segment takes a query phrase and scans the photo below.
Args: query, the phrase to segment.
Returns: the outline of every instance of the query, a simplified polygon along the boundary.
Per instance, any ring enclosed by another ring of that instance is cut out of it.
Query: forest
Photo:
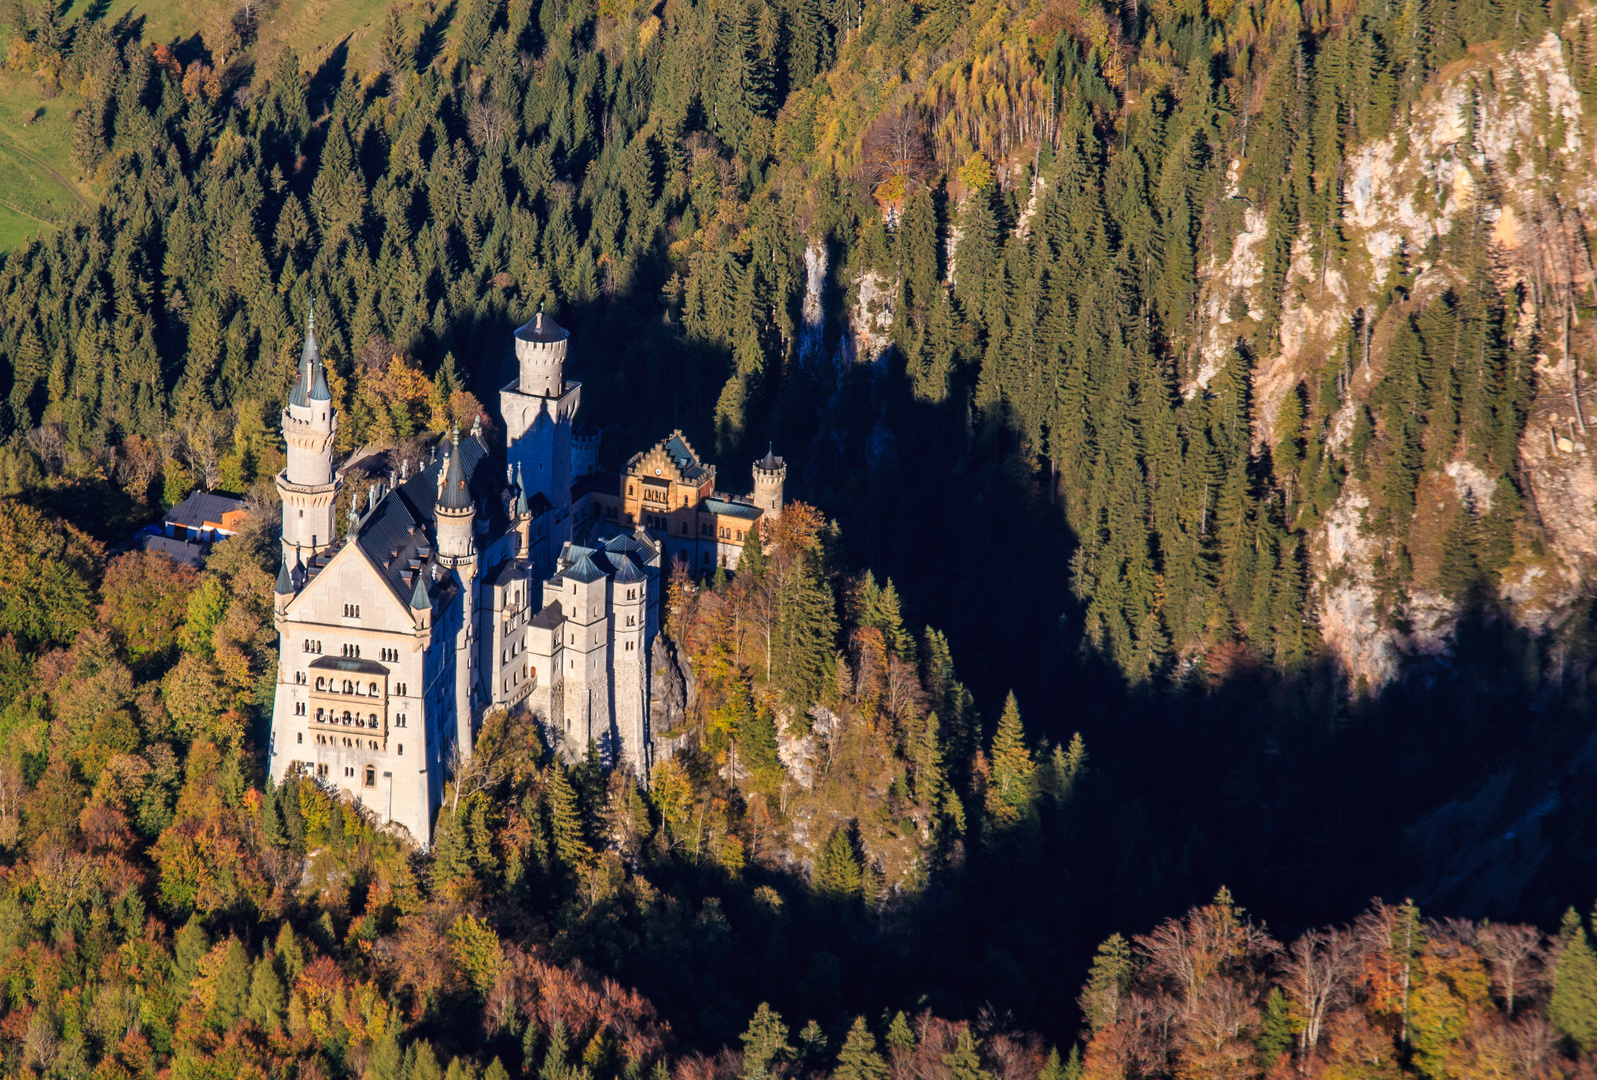
[[[7,73],[77,97],[71,164],[99,198],[66,226],[11,249],[0,270],[0,1071],[7,1075],[539,1080],[1045,1080],[1244,1077],[1584,1077],[1597,1044],[1597,962],[1584,912],[1597,894],[1584,766],[1591,604],[1554,640],[1498,617],[1506,573],[1541,544],[1520,458],[1544,366],[1591,306],[1504,280],[1484,198],[1425,248],[1394,253],[1378,304],[1343,326],[1339,346],[1265,413],[1255,381],[1309,267],[1354,274],[1345,160],[1370,140],[1398,139],[1444,70],[1555,34],[1588,114],[1597,98],[1597,22],[1573,0],[1034,0],[454,0],[394,4],[362,39],[316,60],[251,53],[267,5],[250,3],[176,41],[147,40],[142,17],[18,0],[0,8]],[[275,429],[312,299],[345,451],[408,442],[484,417],[511,370],[510,330],[541,306],[573,329],[572,364],[611,466],[679,427],[730,475],[771,446],[791,461],[792,510],[731,577],[672,579],[666,635],[695,678],[685,747],[648,784],[553,757],[524,717],[493,716],[451,790],[432,851],[415,853],[310,782],[268,785],[260,757],[275,676]],[[1313,535],[1352,485],[1368,493],[1383,625],[1410,625],[1423,587],[1464,610],[1447,657],[1413,659],[1388,687],[1353,684],[1327,657],[1316,618]],[[122,548],[128,535],[198,487],[246,495],[253,525],[195,573]],[[1533,809],[1515,887],[1486,889],[1469,828],[1440,814],[1499,783]],[[1230,305],[1224,363],[1205,369],[1201,275],[1264,219],[1260,283]],[[1446,559],[1426,561],[1422,485],[1440,469],[1467,465],[1494,494],[1445,521]],[[1556,151],[1580,136],[1551,117],[1525,156],[1551,192],[1579,183]]]

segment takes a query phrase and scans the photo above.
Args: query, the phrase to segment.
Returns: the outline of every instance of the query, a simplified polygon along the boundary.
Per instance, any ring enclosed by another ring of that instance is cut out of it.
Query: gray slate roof
[[[296,379],[290,395],[290,404],[302,407],[306,406],[312,401],[329,401],[331,396],[325,377],[325,372],[314,333],[314,307],[308,316],[306,337]]]
[[[699,462],[680,434],[675,434],[667,441],[664,448],[686,480],[695,481],[706,475],[707,471]]]
[[[601,579],[606,576],[606,570],[600,568],[590,554],[582,554],[559,576],[566,579],[586,583],[590,583]]]
[[[161,553],[180,563],[199,569],[203,568],[206,550],[206,545],[196,542],[171,538],[160,535],[146,535],[139,538],[139,546],[141,550]]]
[[[460,447],[458,428],[455,433],[453,445],[446,444],[443,451],[447,456],[447,467],[441,491],[437,498],[437,508],[454,511],[464,511],[472,509],[475,503],[473,493],[468,486],[463,454]]]
[[[752,520],[757,519],[762,513],[761,509],[752,505],[722,497],[710,497],[702,500],[700,504],[702,508],[714,514]]]
[[[565,621],[560,600],[556,599],[545,604],[533,615],[529,621],[530,626],[546,629],[557,627]]]
[[[243,505],[241,499],[213,492],[195,491],[165,514],[164,522],[194,529],[205,528],[207,522],[221,524],[223,512],[239,509]]]
[[[521,340],[534,343],[552,343],[568,339],[571,334],[551,317],[540,310],[533,318],[515,331],[515,337]]]
[[[416,608],[416,574],[421,573],[429,597],[436,603],[442,582],[434,583],[428,570],[436,555],[436,532],[434,520],[438,470],[446,466],[441,455],[387,494],[362,520],[355,537],[362,549],[382,571],[397,596],[410,598],[411,607]],[[503,469],[495,465],[481,435],[463,437],[455,455],[479,514],[486,515],[488,540],[503,534],[509,524],[499,495],[503,488]],[[331,550],[312,564],[325,565]]]

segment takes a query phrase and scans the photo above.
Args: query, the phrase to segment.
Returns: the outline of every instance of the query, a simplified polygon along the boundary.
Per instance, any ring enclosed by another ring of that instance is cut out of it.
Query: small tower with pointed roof
[[[476,504],[467,479],[457,426],[450,444],[446,445],[447,465],[438,471],[438,487],[436,499],[436,522],[439,558],[447,565],[456,565],[473,559],[475,555],[473,536]]]
[[[752,503],[760,509],[765,517],[773,521],[780,518],[783,504],[785,478],[787,469],[784,459],[774,455],[774,450],[768,450],[768,454],[753,464],[753,486]]]
[[[338,423],[315,335],[314,304],[308,316],[304,346],[293,387],[282,415],[282,429],[287,449],[287,465],[275,480],[283,505],[282,543],[285,562],[291,559],[302,564],[334,543],[336,528],[334,504],[341,484],[332,463]]]

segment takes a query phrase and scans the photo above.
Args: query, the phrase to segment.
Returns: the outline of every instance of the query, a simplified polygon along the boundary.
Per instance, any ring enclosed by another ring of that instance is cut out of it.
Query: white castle
[[[311,317],[294,387],[282,417],[288,464],[276,480],[283,504],[282,565],[274,593],[280,655],[270,748],[270,774],[276,782],[297,772],[352,796],[381,820],[404,826],[419,843],[427,844],[447,776],[471,755],[481,718],[493,707],[530,708],[561,752],[579,757],[593,740],[611,764],[628,767],[646,783],[650,763],[649,690],[651,646],[659,626],[662,548],[642,526],[624,527],[617,514],[592,513],[588,504],[606,494],[591,482],[598,433],[572,438],[581,387],[562,376],[569,334],[542,313],[514,333],[519,377],[501,391],[509,464],[497,467],[479,430],[444,441],[421,463],[401,462],[390,486],[375,486],[351,506],[345,534],[337,536],[335,504],[344,482],[332,455],[337,424]],[[580,476],[590,477],[581,514],[593,517],[584,543],[572,543],[573,442],[578,443]]]

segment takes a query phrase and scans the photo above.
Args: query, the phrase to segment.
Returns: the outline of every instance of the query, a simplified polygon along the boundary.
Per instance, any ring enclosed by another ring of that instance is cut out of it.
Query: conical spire
[[[413,610],[426,610],[432,608],[432,603],[426,587],[424,573],[418,569],[415,575],[415,580],[410,605]]]
[[[274,590],[277,595],[290,595],[295,591],[293,586],[292,577],[287,562],[286,554],[281,563]]]
[[[443,482],[438,498],[438,508],[449,511],[464,512],[474,509],[474,500],[467,484],[466,474],[460,444],[460,433],[457,425],[454,430]]]
[[[296,379],[290,398],[290,405],[305,407],[315,401],[329,401],[331,397],[325,376],[325,372],[315,335],[314,320],[314,298],[308,314],[306,336]]]
[[[516,511],[518,518],[525,518],[530,516],[530,509],[526,491],[521,472],[521,466],[517,463],[515,485],[517,490]]]

